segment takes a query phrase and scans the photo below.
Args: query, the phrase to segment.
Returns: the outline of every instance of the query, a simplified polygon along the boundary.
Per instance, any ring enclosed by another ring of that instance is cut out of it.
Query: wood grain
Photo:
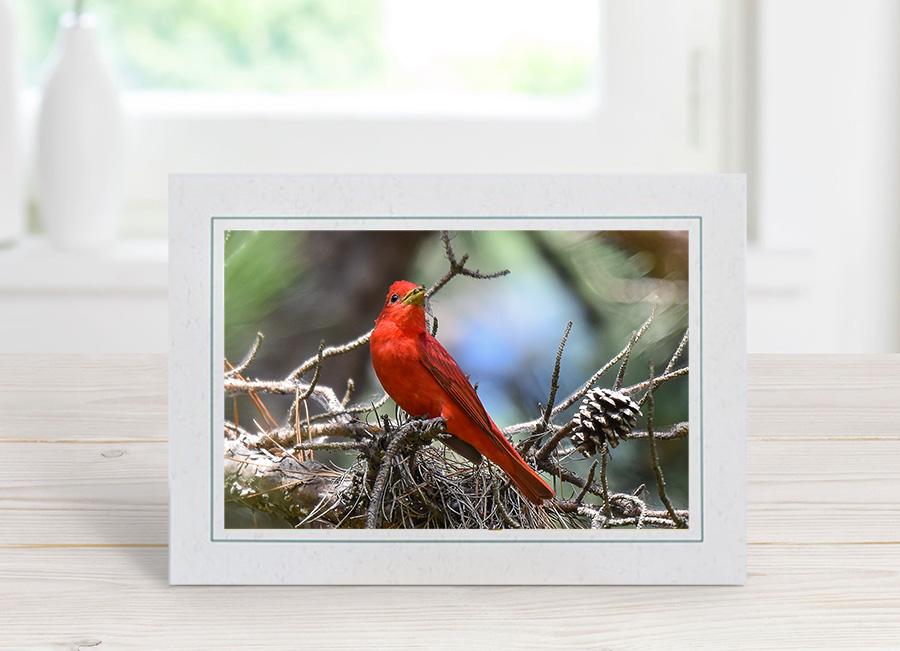
[[[0,620],[13,647],[85,639],[101,640],[104,648],[296,648],[380,648],[409,645],[427,648],[612,648],[616,649],[677,648],[795,648],[805,643],[821,648],[895,648],[900,632],[897,551],[876,545],[850,562],[833,563],[848,553],[847,546],[823,546],[813,553],[806,547],[784,546],[755,548],[750,557],[748,586],[741,588],[693,587],[612,588],[528,587],[446,587],[168,588],[165,549],[26,549],[0,557],[0,583],[16,586],[16,594],[0,594]]]
[[[109,355],[97,356],[68,354],[49,356],[21,355],[2,355],[0,379],[0,440],[46,441],[89,440],[127,441],[132,440],[167,441],[167,363],[164,355]]]
[[[0,454],[0,649],[73,649],[99,643],[99,648],[212,648],[375,647],[682,648],[900,648],[900,356],[863,357],[777,356],[751,357],[749,387],[748,503],[749,577],[744,588],[333,588],[168,588],[166,581],[167,491],[165,358],[159,356],[0,356]]]
[[[801,435],[820,439],[828,436],[900,439],[900,355],[867,356],[863,355],[750,355],[748,367],[748,429],[751,437],[767,437],[787,434],[793,437]]]

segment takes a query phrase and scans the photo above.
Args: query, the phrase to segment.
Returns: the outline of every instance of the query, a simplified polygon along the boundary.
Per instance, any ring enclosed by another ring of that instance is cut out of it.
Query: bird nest
[[[399,413],[397,420],[384,419],[382,428],[365,428],[356,434],[357,457],[346,467],[328,466],[305,456],[307,446],[261,445],[259,436],[233,428],[225,456],[234,463],[226,484],[229,488],[229,499],[282,518],[297,520],[297,526],[337,528],[477,529],[530,528],[552,528],[563,525],[556,510],[534,506],[519,494],[501,472],[488,462],[475,465],[459,457],[439,442],[447,436],[442,419],[425,420],[408,418]],[[270,490],[257,488],[266,481],[277,482]]]

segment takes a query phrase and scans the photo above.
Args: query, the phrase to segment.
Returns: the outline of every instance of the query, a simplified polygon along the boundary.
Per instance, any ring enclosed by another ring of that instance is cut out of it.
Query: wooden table
[[[749,574],[746,587],[548,588],[296,588],[170,588],[167,584],[167,496],[166,361],[162,356],[0,356],[0,451],[0,649],[240,648],[482,647],[685,648],[782,648],[791,647],[900,648],[900,357],[759,356],[751,358],[749,390]]]

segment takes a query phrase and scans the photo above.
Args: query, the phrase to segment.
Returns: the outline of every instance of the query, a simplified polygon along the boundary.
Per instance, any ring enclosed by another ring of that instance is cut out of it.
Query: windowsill
[[[507,94],[447,93],[306,92],[288,94],[156,91],[126,91],[121,94],[122,104],[126,115],[132,118],[223,120],[300,120],[319,121],[372,120],[377,121],[458,119],[567,121],[590,118],[601,107],[597,92],[563,97],[519,96]],[[40,96],[36,89],[30,87],[22,93],[26,114],[36,114]]]
[[[93,251],[69,252],[56,250],[45,237],[29,236],[18,244],[0,249],[0,292],[8,294],[17,293],[50,293],[74,291],[97,292],[167,293],[168,277],[168,261],[167,242],[164,238],[126,239],[118,241],[108,248]]]

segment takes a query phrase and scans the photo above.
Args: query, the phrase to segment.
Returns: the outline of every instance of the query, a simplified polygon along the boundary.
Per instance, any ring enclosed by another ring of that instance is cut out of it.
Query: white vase
[[[44,87],[38,125],[36,175],[38,199],[42,223],[51,242],[61,249],[93,249],[112,243],[116,234],[121,193],[123,156],[123,117],[117,89],[110,70],[99,51],[95,21],[87,14],[77,16],[70,13],[61,18],[53,65]]]
[[[22,185],[23,179],[19,133],[20,124],[19,105],[18,53],[16,46],[15,24],[11,0],[0,0],[0,245],[7,245],[21,238],[25,229],[25,216],[22,203]]]

